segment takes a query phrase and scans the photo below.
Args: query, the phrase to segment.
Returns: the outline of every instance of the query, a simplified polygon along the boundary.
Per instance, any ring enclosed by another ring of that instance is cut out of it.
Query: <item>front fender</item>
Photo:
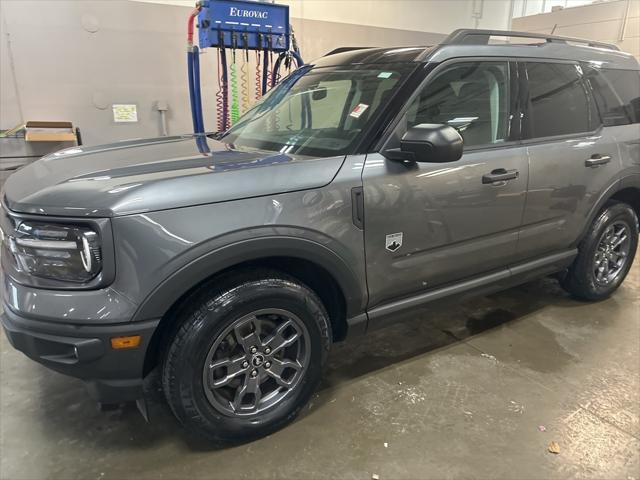
[[[327,245],[326,240],[321,237],[313,239],[300,237],[296,229],[286,229],[288,234],[256,236],[255,230],[250,238],[237,239],[238,233],[229,236],[237,238],[222,246],[215,247],[179,268],[164,280],[144,299],[133,318],[136,321],[162,317],[174,303],[194,286],[221,271],[244,262],[272,257],[288,257],[306,260],[320,266],[329,272],[341,288],[346,301],[347,317],[354,316],[364,311],[366,303],[366,285],[364,281],[344,258]],[[221,239],[215,239],[218,246]],[[206,246],[201,246],[199,250],[206,249]],[[272,232],[274,227],[269,228]]]

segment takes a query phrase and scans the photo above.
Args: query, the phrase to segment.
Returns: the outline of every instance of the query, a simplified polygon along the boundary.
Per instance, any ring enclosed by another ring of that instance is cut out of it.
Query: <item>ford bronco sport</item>
[[[54,153],[20,170],[7,180],[2,198],[3,327],[13,347],[53,370],[84,379],[94,397],[102,403],[143,400],[143,379],[159,367],[167,400],[180,423],[216,441],[233,441],[264,436],[291,421],[316,389],[331,344],[397,321],[436,300],[457,295],[484,294],[554,273],[566,289],[581,300],[600,300],[612,294],[625,279],[637,249],[640,206],[640,81],[638,61],[611,45],[573,39],[508,32],[460,30],[435,47],[339,49],[294,72],[226,132],[123,142],[97,147],[77,147]],[[514,38],[518,43],[490,43],[497,36]]]

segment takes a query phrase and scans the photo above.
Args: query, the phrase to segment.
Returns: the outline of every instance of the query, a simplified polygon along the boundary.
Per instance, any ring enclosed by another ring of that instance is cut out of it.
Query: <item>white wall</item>
[[[295,18],[397,29],[440,33],[447,34],[458,28],[481,28],[508,29],[511,5],[511,0],[275,0],[278,3],[290,5],[290,17]],[[135,0],[138,1],[193,6],[196,1],[182,0]]]
[[[620,48],[640,58],[640,0],[621,0],[587,5],[547,13],[513,19],[513,29],[539,33],[553,33],[560,35],[596,40],[617,44]],[[626,17],[626,26],[623,33],[623,26]]]
[[[286,0],[291,7],[291,15],[295,17],[394,28],[442,33],[448,33],[458,28],[483,28],[504,29],[508,28],[511,2],[507,0],[389,0],[385,1],[339,0]]]
[[[55,120],[70,121],[81,128],[85,143],[94,144],[129,138],[156,136],[160,134],[160,117],[154,106],[157,101],[165,101],[169,104],[168,121],[170,135],[191,131],[186,65],[186,21],[190,8],[185,6],[161,5],[120,0],[44,0],[38,1],[20,0],[10,1],[0,0],[0,7],[0,128],[10,128],[26,120]],[[299,37],[304,58],[309,61],[339,46],[376,46],[433,44],[442,38],[441,34],[294,18],[292,22]],[[214,49],[207,49],[201,56],[205,124],[209,130],[215,130],[216,57]],[[114,124],[110,105],[115,103],[136,103],[140,122],[127,124]],[[13,69],[9,60],[9,44],[15,61]],[[15,89],[13,72],[18,85]]]
[[[132,2],[111,0],[107,2],[91,1],[0,1],[3,29],[0,88],[0,128],[11,128],[23,120],[68,120],[80,127],[87,143],[95,143],[125,138],[159,135],[159,115],[152,107],[157,100],[169,101],[170,124],[184,132],[190,121],[190,113],[182,105],[188,100],[185,61],[184,7],[163,6],[161,10]],[[140,122],[133,124],[113,124],[110,108],[112,103],[137,103]],[[12,78],[12,68],[8,61],[7,48],[9,41],[14,60],[14,70],[22,111],[20,115]],[[96,24],[98,30],[91,34],[82,24]],[[213,80],[206,87],[213,90]]]
[[[12,60],[9,49],[11,45],[6,26],[6,19],[2,14],[2,10],[0,5],[0,103],[0,116],[6,118],[10,118],[15,120],[15,124],[21,122],[20,104],[17,92],[15,80],[13,75]],[[3,128],[12,128],[8,126]]]

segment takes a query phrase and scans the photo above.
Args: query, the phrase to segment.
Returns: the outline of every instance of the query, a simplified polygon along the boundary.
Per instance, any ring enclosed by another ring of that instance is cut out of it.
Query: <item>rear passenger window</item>
[[[581,77],[581,70],[578,65],[554,63],[536,63],[526,63],[529,91],[528,114],[525,121],[525,130],[530,138],[549,137],[554,136],[589,132],[598,127],[599,121],[596,108],[587,92]]]
[[[602,69],[586,66],[585,73],[591,87],[605,126],[623,125],[640,122],[640,72],[625,70]]]

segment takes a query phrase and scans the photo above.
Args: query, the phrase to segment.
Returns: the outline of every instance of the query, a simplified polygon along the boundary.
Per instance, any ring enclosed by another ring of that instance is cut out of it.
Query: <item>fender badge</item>
[[[388,251],[393,252],[397,250],[402,246],[403,238],[403,232],[398,232],[400,233],[395,233],[386,235],[386,243],[385,247]]]

